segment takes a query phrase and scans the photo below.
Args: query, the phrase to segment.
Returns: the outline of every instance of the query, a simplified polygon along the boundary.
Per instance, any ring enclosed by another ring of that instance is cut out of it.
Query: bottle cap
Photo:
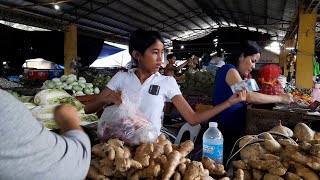
[[[209,127],[218,127],[218,123],[216,122],[209,122]]]

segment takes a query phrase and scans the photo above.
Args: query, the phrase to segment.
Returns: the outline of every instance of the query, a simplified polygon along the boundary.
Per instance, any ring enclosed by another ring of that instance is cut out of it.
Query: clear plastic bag
[[[137,145],[144,143],[153,143],[158,137],[156,129],[152,122],[147,119],[143,113],[139,111],[140,99],[137,95],[135,98],[129,98],[128,93],[122,92],[121,98],[123,103],[118,106],[116,105],[108,106],[103,112],[101,117],[98,123],[98,133],[102,141],[107,142],[108,139],[113,138],[118,138],[123,141],[127,144],[132,146]]]

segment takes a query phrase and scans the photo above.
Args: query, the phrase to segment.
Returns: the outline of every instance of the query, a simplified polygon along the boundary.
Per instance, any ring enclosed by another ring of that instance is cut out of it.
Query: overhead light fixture
[[[60,8],[60,6],[56,4],[54,4],[54,6],[55,10],[59,10]]]
[[[214,41],[212,42],[218,42],[218,39],[216,38],[212,40]]]
[[[181,49],[184,49],[184,45],[181,45]]]
[[[296,48],[292,47],[286,47],[286,50],[294,50]]]

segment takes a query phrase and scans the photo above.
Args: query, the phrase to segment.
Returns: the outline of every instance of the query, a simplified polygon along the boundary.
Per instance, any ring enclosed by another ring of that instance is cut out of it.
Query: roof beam
[[[131,9],[131,10],[140,14],[146,17],[147,18],[153,19],[153,20],[157,22],[160,21],[152,16],[149,15],[151,14],[147,14],[143,12],[142,12],[138,9],[134,7],[132,7],[132,6],[122,2],[123,1],[119,0],[118,3],[119,3],[123,6],[124,6],[129,9]],[[175,30],[179,30],[177,28],[169,24],[164,22],[163,24],[164,24],[171,28]],[[175,36],[179,36],[179,34],[175,34]],[[172,36],[174,36],[173,34]]]
[[[151,25],[150,23],[144,20],[136,18],[132,16],[128,16],[128,15],[124,13],[109,6],[104,6],[104,9],[106,9],[110,10],[114,12],[130,19],[133,20],[134,21],[123,21],[118,19],[113,18],[104,14],[105,13],[95,12],[95,13],[103,17],[108,18],[112,20],[120,22],[124,24],[129,25],[137,29],[143,27],[138,26],[134,23],[132,22],[135,21],[140,21],[141,24]],[[101,6],[102,6],[106,3],[97,2],[99,1],[92,1],[92,3]],[[164,37],[170,39],[171,34],[166,33],[162,33]],[[84,8],[86,7],[81,7]],[[80,6],[79,8],[81,8]],[[85,9],[84,11],[86,11]],[[160,29],[159,27],[158,29]]]
[[[249,21],[253,22],[252,17],[255,17],[255,13],[254,15],[252,4],[253,4],[255,3],[251,1],[253,0],[248,0],[248,4],[250,15],[248,16],[249,20]],[[257,32],[258,30],[255,26],[256,30]],[[254,27],[256,24],[253,24]],[[250,29],[248,28],[247,28],[248,30]]]
[[[110,27],[108,29],[104,28],[105,30],[109,29],[109,31],[113,33],[117,33],[121,35],[126,35],[130,34],[130,30],[124,29],[119,27],[115,27],[109,24],[102,22],[96,22],[94,23],[101,24],[104,26]],[[92,18],[88,17],[90,16],[81,15],[69,12],[68,14],[72,15],[73,16],[77,16],[81,18],[82,19],[88,20],[91,21],[96,21],[96,19]],[[69,20],[65,18],[64,20],[66,20],[70,22],[74,22],[76,24],[88,25],[88,23],[83,23],[82,21],[82,23],[78,21]],[[118,31],[118,30],[123,31],[127,32],[126,33],[122,33]],[[44,15],[50,16],[49,15],[49,14],[44,13]],[[29,0],[25,0],[26,2],[30,2]],[[53,16],[51,15],[50,15],[51,17]],[[47,8],[49,7],[44,7]],[[117,30],[115,30],[116,28]]]
[[[159,9],[146,2],[145,0],[140,0],[142,1],[137,1],[140,3],[146,6],[154,11],[155,11],[172,20],[172,19],[176,22],[180,24],[182,24],[182,23],[173,18],[169,16],[165,13]],[[201,28],[201,26],[192,20],[187,17],[186,15],[181,13],[176,9],[171,6],[165,2],[161,0],[157,1],[163,4],[169,8],[173,11],[177,12],[178,14],[183,16],[191,22],[196,26],[200,28]],[[191,29],[190,25],[189,27],[188,25],[188,29]]]
[[[230,28],[230,24],[228,20],[224,15],[225,14],[221,13],[220,9],[218,7],[214,2],[215,1],[210,1],[212,0],[208,1],[211,6],[212,6],[216,11],[217,9],[218,15],[221,19],[221,16],[229,26]]]
[[[239,24],[233,13],[234,12],[227,12],[229,13],[231,17],[233,22],[237,25],[238,28],[239,26]],[[227,2],[225,1],[227,0],[222,0],[223,2],[223,4],[226,9],[230,9],[230,8]]]
[[[198,13],[187,4],[183,1],[179,1],[179,3],[180,3],[186,8],[190,11],[194,13],[195,15],[196,13],[198,17],[202,19],[201,20],[205,22],[206,23],[211,27],[211,25],[207,20],[202,17],[203,16],[198,15]]]

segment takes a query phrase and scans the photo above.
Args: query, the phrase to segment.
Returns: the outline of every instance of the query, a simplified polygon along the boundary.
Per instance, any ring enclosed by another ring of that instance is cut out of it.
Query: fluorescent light
[[[296,48],[292,47],[286,47],[286,50],[294,50]]]
[[[181,49],[184,49],[184,45],[181,45]]]
[[[59,10],[60,8],[60,6],[56,4],[54,6],[55,10]]]

